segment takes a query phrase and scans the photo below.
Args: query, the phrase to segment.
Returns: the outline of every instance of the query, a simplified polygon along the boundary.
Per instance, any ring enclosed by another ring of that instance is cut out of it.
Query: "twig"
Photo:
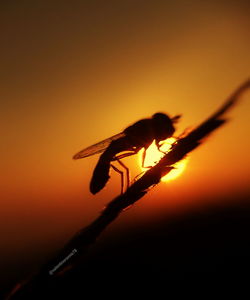
[[[250,87],[250,80],[247,80],[234,92],[216,112],[199,126],[184,137],[182,137],[173,145],[171,149],[155,166],[150,169],[140,178],[136,181],[127,189],[125,193],[118,196],[106,206],[98,218],[89,225],[80,231],[66,245],[57,256],[45,265],[40,272],[24,285],[20,288],[18,292],[13,295],[17,295],[25,291],[30,291],[36,287],[40,286],[45,282],[51,281],[54,278],[64,273],[68,268],[73,267],[88,247],[95,242],[97,238],[108,225],[117,218],[122,211],[132,205],[146,194],[150,188],[159,183],[162,177],[168,173],[174,168],[173,165],[185,157],[189,153],[200,145],[205,137],[223,125],[227,120],[222,116],[231,108],[236,104],[243,92]]]

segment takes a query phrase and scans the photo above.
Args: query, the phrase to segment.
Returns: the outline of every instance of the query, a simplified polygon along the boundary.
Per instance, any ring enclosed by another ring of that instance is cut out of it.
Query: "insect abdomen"
[[[110,177],[109,175],[110,165],[110,164],[112,160],[115,156],[117,154],[120,152],[128,150],[132,150],[131,144],[130,143],[127,137],[123,137],[119,138],[121,139],[113,140],[105,151],[100,157],[98,162],[94,170],[92,178],[90,184],[90,190],[92,194],[96,194],[98,192],[102,189],[103,189]]]
[[[102,190],[103,188],[106,184],[109,179],[110,175],[109,177],[110,162],[106,160],[100,158],[94,170],[92,178],[90,184],[90,190],[92,194],[95,194]]]

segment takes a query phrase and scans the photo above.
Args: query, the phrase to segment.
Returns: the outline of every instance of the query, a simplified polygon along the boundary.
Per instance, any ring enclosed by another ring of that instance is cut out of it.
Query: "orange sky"
[[[0,87],[1,99],[1,195],[0,230],[4,240],[4,253],[27,252],[30,247],[53,245],[66,239],[83,225],[92,220],[109,200],[119,192],[119,178],[115,175],[105,190],[94,197],[88,191],[89,179],[99,156],[95,156],[79,161],[72,161],[71,156],[83,148],[121,131],[131,123],[160,111],[173,115],[182,113],[183,117],[178,126],[178,133],[190,126],[195,126],[221,105],[227,96],[250,75],[250,7],[248,1],[152,1],[136,1],[91,1],[91,5],[78,0],[68,4],[63,1],[26,1],[14,4],[1,4],[1,47],[0,51],[1,71]],[[230,112],[231,121],[216,133],[203,145],[190,155],[190,160],[184,174],[176,180],[169,183],[163,183],[131,210],[120,220],[125,223],[138,217],[150,215],[151,210],[168,209],[194,203],[208,195],[215,196],[219,193],[232,193],[238,190],[249,190],[247,185],[250,173],[249,130],[250,93],[248,92],[237,107]],[[133,166],[132,171],[136,174],[137,167]]]

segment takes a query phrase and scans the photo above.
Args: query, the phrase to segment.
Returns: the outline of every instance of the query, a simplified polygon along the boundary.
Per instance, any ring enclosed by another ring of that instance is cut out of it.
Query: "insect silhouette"
[[[142,165],[143,167],[146,154],[146,151],[154,140],[159,151],[161,146],[160,142],[172,136],[175,131],[174,123],[176,123],[180,117],[180,114],[172,118],[163,113],[156,113],[150,118],[142,119],[133,124],[120,133],[113,136],[93,145],[82,150],[73,156],[73,159],[81,159],[98,153],[102,153],[94,170],[90,184],[90,190],[92,194],[95,194],[104,188],[110,177],[109,174],[111,166],[116,171],[121,174],[122,184],[121,188],[123,193],[124,181],[124,173],[112,165],[112,161],[116,161],[126,169],[127,185],[129,185],[129,169],[119,160],[121,159],[136,154],[139,150],[143,149]]]

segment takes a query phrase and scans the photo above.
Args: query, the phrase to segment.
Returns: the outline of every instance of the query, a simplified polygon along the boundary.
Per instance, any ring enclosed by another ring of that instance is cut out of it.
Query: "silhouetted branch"
[[[160,182],[161,178],[171,171],[174,167],[173,165],[184,158],[189,153],[199,146],[203,141],[204,138],[227,122],[223,115],[236,104],[243,92],[250,87],[250,80],[248,80],[239,87],[214,114],[187,135],[181,138],[172,146],[170,150],[155,166],[150,169],[140,178],[136,181],[127,189],[125,193],[118,196],[108,204],[97,219],[78,233],[77,235],[70,240],[59,254],[47,264],[43,268],[26,286],[28,290],[39,286],[43,283],[51,280],[58,275],[62,274],[68,267],[73,267],[77,260],[83,253],[97,238],[106,227],[119,216],[122,211],[133,204],[145,195],[149,190],[152,187]]]

